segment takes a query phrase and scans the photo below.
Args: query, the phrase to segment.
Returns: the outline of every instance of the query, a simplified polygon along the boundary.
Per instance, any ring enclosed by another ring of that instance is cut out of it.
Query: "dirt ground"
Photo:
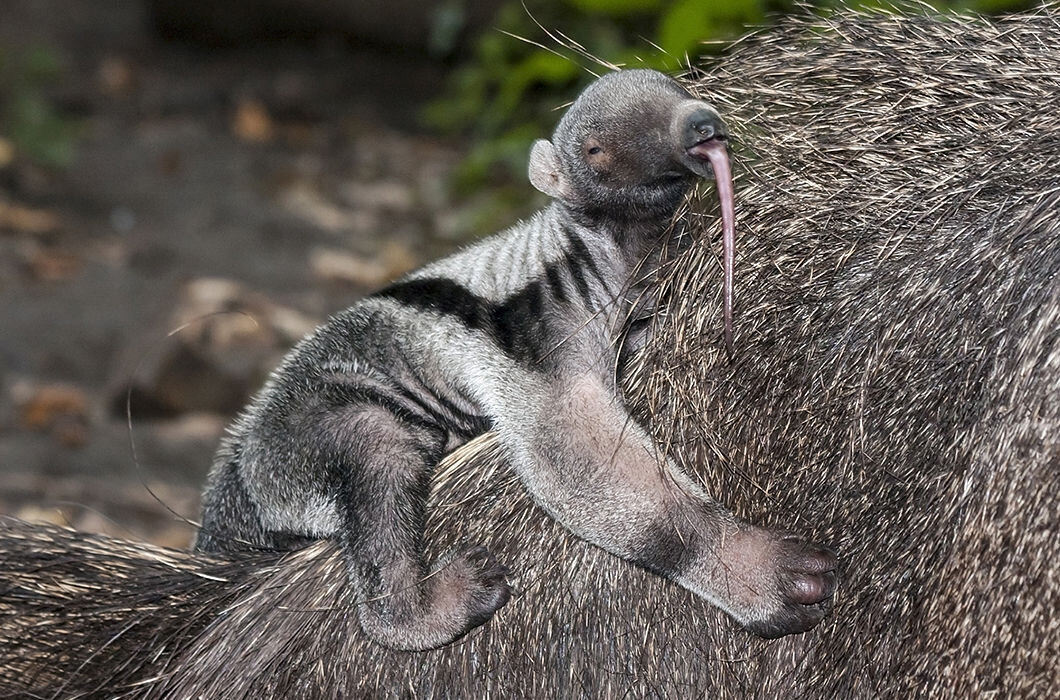
[[[17,158],[0,166],[0,512],[185,547],[192,531],[179,518],[197,516],[197,494],[226,421],[288,346],[312,325],[387,279],[451,249],[466,239],[466,211],[450,200],[445,184],[461,150],[419,130],[416,116],[442,83],[446,68],[423,57],[329,42],[310,45],[217,50],[162,41],[153,36],[140,2],[100,3],[90,0],[5,0],[0,15],[0,49],[7,55],[43,45],[62,59],[62,77],[48,94],[80,130],[76,160],[66,171],[50,171]],[[124,409],[131,390],[131,430]]]

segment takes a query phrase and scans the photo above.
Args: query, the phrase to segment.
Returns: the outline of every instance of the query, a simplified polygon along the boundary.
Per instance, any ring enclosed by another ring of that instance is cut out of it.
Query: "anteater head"
[[[728,130],[715,109],[707,102],[697,99],[671,78],[653,70],[624,70],[607,74],[595,81],[575,100],[557,126],[552,141],[538,139],[530,153],[529,178],[537,189],[565,204],[576,218],[636,229],[658,230],[652,224],[667,224],[696,178],[715,176],[723,223],[725,345],[732,354],[732,296],[735,236],[733,190],[726,145]]]
[[[671,78],[652,70],[624,70],[604,75],[589,86],[570,107],[554,132],[552,141],[537,140],[530,156],[530,179],[534,186],[583,215],[623,220],[669,219],[696,178],[713,176],[710,157],[715,151],[724,154],[728,130],[713,106],[694,97]]]

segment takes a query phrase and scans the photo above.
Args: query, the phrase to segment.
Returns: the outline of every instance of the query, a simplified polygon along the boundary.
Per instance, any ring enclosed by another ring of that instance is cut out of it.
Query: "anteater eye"
[[[598,146],[592,146],[588,151],[589,154],[594,155],[602,152],[602,148]]]

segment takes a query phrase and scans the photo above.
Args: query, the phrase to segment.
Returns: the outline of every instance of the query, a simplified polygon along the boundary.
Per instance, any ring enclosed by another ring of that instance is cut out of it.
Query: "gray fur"
[[[528,221],[412,274],[332,318],[297,346],[233,427],[218,455],[205,496],[200,551],[230,551],[251,547],[283,549],[320,538],[335,538],[342,547],[360,606],[361,625],[372,639],[396,649],[428,649],[448,643],[484,621],[510,599],[505,569],[482,546],[470,545],[429,563],[424,554],[425,504],[431,473],[445,452],[490,429],[499,435],[509,463],[535,501],[575,535],[675,581],[717,605],[758,634],[775,636],[808,630],[828,612],[835,583],[833,555],[822,548],[745,524],[733,517],[664,457],[624,406],[615,380],[629,319],[676,210],[694,181],[712,170],[695,149],[725,138],[725,128],[715,111],[659,72],[625,70],[599,79],[577,99],[557,126],[552,142],[535,143],[530,160],[530,180],[556,200]],[[653,312],[640,304],[637,316]]]

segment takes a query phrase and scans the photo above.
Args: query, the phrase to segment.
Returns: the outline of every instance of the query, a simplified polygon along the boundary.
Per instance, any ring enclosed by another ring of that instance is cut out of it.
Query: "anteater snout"
[[[724,123],[716,112],[705,106],[697,106],[684,116],[682,131],[682,145],[687,149],[704,142],[712,140],[725,140],[729,136]]]

